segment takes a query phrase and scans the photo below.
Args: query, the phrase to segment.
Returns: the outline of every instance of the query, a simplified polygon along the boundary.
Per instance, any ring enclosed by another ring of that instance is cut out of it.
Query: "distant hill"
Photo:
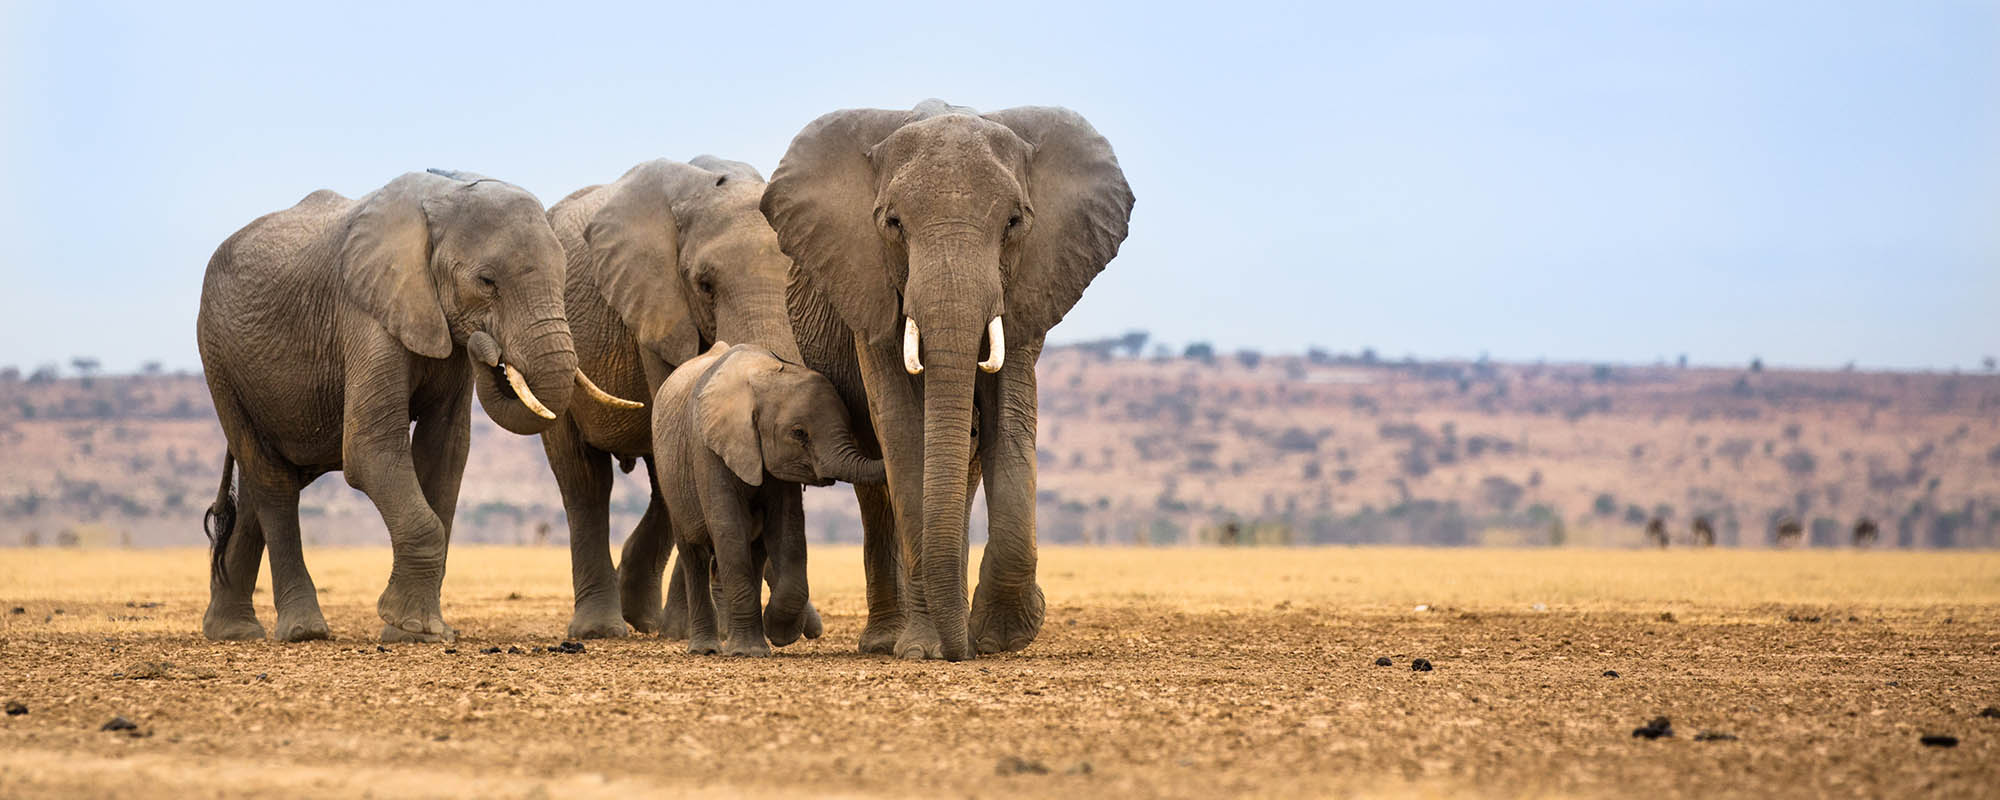
[[[1214,355],[1138,358],[1097,344],[1050,349],[1042,359],[1038,502],[1041,540],[1161,545],[1186,543],[1528,545],[1637,546],[1649,519],[1662,518],[1675,546],[1687,545],[1695,518],[1709,519],[1722,546],[1771,546],[1779,519],[1797,519],[1807,546],[1846,546],[1860,516],[1880,523],[1882,547],[2000,547],[2000,376],[1428,361],[1380,362],[1371,357]],[[21,377],[9,370],[0,380],[0,544],[199,544],[202,512],[214,497],[224,444],[199,376]],[[454,540],[525,543],[566,540],[561,504],[538,439],[509,435],[477,414]],[[311,544],[383,543],[387,537],[372,507],[335,474],[321,479],[301,499],[304,533]],[[819,541],[859,539],[851,492],[841,488],[808,490],[808,534]],[[614,539],[622,539],[645,503],[643,467],[614,490]]]

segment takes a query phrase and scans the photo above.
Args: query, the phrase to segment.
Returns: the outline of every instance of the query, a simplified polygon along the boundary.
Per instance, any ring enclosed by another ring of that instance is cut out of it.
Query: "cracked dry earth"
[[[1992,796],[2000,784],[2000,719],[1979,713],[2000,703],[2000,553],[1045,549],[1040,566],[1050,611],[1041,639],[1026,652],[956,664],[903,662],[851,653],[863,619],[859,551],[822,545],[812,552],[814,597],[826,614],[827,636],[758,661],[686,656],[681,645],[646,637],[587,642],[583,653],[534,651],[558,644],[568,618],[568,563],[563,550],[463,547],[453,550],[444,606],[459,643],[377,647],[373,601],[388,573],[387,550],[310,551],[335,642],[210,644],[197,635],[206,594],[202,551],[0,551],[0,698],[27,710],[0,718],[0,797],[422,797],[841,796]],[[1634,736],[1664,715],[1672,735]],[[1926,735],[1956,736],[1954,747],[1923,745]],[[135,730],[99,730],[118,715]]]

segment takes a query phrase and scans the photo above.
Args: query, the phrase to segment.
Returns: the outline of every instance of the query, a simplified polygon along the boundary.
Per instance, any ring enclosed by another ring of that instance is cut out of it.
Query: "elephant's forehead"
[[[1003,125],[978,117],[962,114],[945,114],[905,125],[890,135],[882,144],[893,158],[919,160],[936,158],[945,159],[963,159],[975,157],[1006,159],[1017,151],[1025,152],[1025,144]]]

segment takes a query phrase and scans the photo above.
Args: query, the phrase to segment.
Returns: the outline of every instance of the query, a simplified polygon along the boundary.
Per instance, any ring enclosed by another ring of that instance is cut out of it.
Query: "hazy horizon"
[[[0,366],[33,367],[91,356],[116,373],[156,360],[172,370],[199,368],[192,337],[202,271],[215,245],[250,220],[324,187],[355,197],[410,169],[467,168],[518,183],[549,203],[649,158],[718,153],[770,172],[800,126],[836,107],[907,107],[932,95],[982,109],[1059,104],[1082,112],[1114,145],[1138,199],[1126,246],[1050,339],[1066,343],[1144,330],[1175,348],[1206,340],[1222,352],[1376,351],[1381,357],[1644,364],[1687,356],[1693,364],[1977,370],[2000,347],[2000,63],[2000,5],[1720,5],[1336,7],[1240,4],[1223,17],[1141,7],[1015,6],[1011,20],[966,7],[772,8],[741,20],[714,9],[604,8],[547,16],[531,5],[193,9],[112,4],[14,5],[0,11],[0,95],[12,121],[0,133],[0,224],[11,313],[0,317]]]

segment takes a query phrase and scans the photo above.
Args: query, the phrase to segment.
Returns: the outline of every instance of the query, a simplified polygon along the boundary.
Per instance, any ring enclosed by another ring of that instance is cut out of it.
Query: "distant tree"
[[[1802,449],[1794,449],[1788,453],[1781,459],[1781,463],[1788,473],[1798,476],[1803,477],[1812,475],[1816,469],[1816,459],[1809,451]]]
[[[1996,361],[1996,357],[1992,356],[1985,356],[1982,361],[1983,366],[1986,371],[1992,372],[2000,368],[2000,361]]]
[[[163,364],[159,361],[145,361],[141,366],[141,373],[148,376],[157,376],[163,372]]]
[[[72,358],[70,363],[80,376],[87,378],[93,377],[100,367],[100,362],[96,357],[79,356]]]
[[[1212,363],[1214,359],[1214,348],[1209,342],[1193,342],[1186,346],[1182,357],[1189,360],[1196,360],[1205,363]]]
[[[1146,330],[1131,330],[1114,340],[1116,347],[1124,351],[1127,357],[1136,358],[1143,354],[1150,335]]]
[[[1715,544],[1715,531],[1708,517],[1704,515],[1695,517],[1692,527],[1695,544],[1699,546],[1712,548]]]
[[[1309,364],[1318,365],[1324,365],[1332,362],[1333,357],[1327,350],[1314,346],[1308,348],[1306,352],[1306,359]]]
[[[1689,362],[1689,358],[1687,354],[1683,353],[1678,356],[1677,365],[1679,369],[1687,369]]]
[[[1374,348],[1370,347],[1364,347],[1361,352],[1360,357],[1361,364],[1372,365],[1378,363],[1378,357]]]
[[[1879,538],[1879,528],[1876,522],[1870,517],[1862,516],[1856,523],[1853,530],[1853,544],[1857,547],[1872,547]]]
[[[53,364],[45,364],[36,368],[29,376],[27,383],[31,385],[47,384],[56,380],[59,376],[59,368]]]
[[[1618,510],[1618,504],[1615,496],[1610,493],[1599,493],[1593,503],[1593,510],[1597,515],[1609,517],[1615,515]]]
[[[1762,373],[1764,366],[1760,357],[1753,357],[1749,368],[1752,373]]]
[[[1240,364],[1247,369],[1255,370],[1261,362],[1262,358],[1261,353],[1255,350],[1249,349],[1238,351],[1236,357]]]
[[[0,370],[0,382],[11,383],[18,381],[21,376],[19,368],[14,366],[8,366]]]
[[[1667,547],[1669,542],[1665,522],[1661,517],[1655,516],[1647,522],[1644,533],[1647,542],[1663,549]]]
[[[1635,504],[1629,504],[1625,510],[1624,515],[1624,519],[1627,523],[1634,524],[1642,524],[1647,520],[1648,516],[1644,509]]]
[[[1796,543],[1803,536],[1803,526],[1797,518],[1790,516],[1782,516],[1776,522],[1774,531],[1776,543],[1780,546],[1788,547]]]
[[[1610,381],[1614,375],[1613,369],[1610,365],[1600,364],[1592,367],[1592,378],[1594,382],[1603,383]]]
[[[1520,485],[1502,476],[1492,475],[1481,480],[1481,495],[1485,503],[1502,512],[1511,512],[1525,494],[1525,489]]]

